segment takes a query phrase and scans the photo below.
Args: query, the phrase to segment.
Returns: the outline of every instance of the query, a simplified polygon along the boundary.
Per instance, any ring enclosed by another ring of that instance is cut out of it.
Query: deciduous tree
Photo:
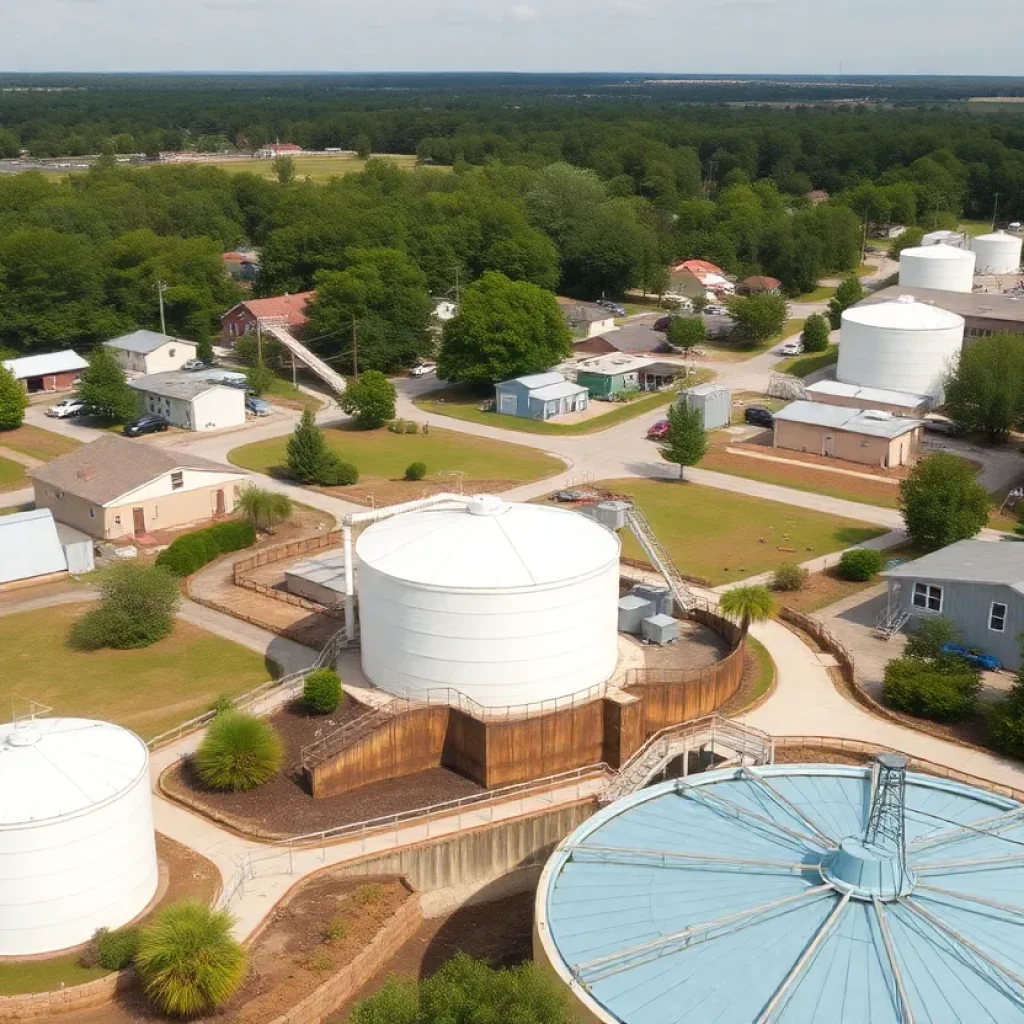
[[[992,440],[1004,440],[1015,426],[1024,421],[1024,336],[1013,334],[999,334],[979,339],[962,351],[945,384],[946,411],[957,422],[970,431],[982,431]]]
[[[76,393],[84,401],[99,415],[116,422],[123,422],[137,416],[139,407],[139,393],[128,386],[126,376],[111,349],[102,345],[95,349],[89,359],[89,365],[82,373]]]
[[[931,551],[976,535],[987,523],[989,512],[988,494],[975,478],[974,470],[968,462],[952,454],[939,453],[930,456],[918,464],[900,484],[899,504],[909,536],[922,550]]]
[[[368,370],[356,378],[350,378],[340,400],[341,409],[354,417],[355,424],[362,429],[374,429],[382,426],[395,416],[396,391],[394,385],[384,374],[378,371]]]
[[[695,465],[706,455],[708,447],[708,433],[703,424],[702,411],[696,407],[689,407],[681,402],[675,402],[668,411],[669,429],[665,442],[658,448],[664,460],[679,465],[680,480],[684,479],[685,467]]]
[[[682,350],[684,354],[688,354],[694,349],[703,344],[706,339],[706,329],[703,319],[697,315],[692,317],[676,317],[671,320],[666,335],[670,344]]]
[[[731,299],[728,304],[729,311],[736,322],[737,329],[743,339],[755,344],[763,342],[781,333],[786,323],[788,314],[788,304],[783,296],[765,293],[742,298]]]
[[[826,351],[829,347],[831,329],[828,319],[820,314],[812,314],[805,322],[802,334],[802,343],[804,352],[813,353]]]
[[[24,414],[27,403],[27,396],[24,388],[11,371],[0,364],[0,430],[11,430],[21,426],[24,418]]]

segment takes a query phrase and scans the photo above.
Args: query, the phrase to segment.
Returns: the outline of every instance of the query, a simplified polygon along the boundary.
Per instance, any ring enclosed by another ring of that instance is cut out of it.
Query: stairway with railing
[[[874,628],[874,634],[877,638],[888,641],[902,629],[910,621],[910,616],[900,604],[882,610],[876,618]]]
[[[276,340],[300,362],[338,394],[343,393],[346,387],[345,378],[317,356],[291,334],[282,318],[260,318],[259,327]]]
[[[626,514],[626,522],[653,566],[664,577],[670,588],[676,601],[682,609],[688,611],[693,608],[695,601],[694,596],[685,582],[668,551],[657,537],[646,518],[637,506],[633,505]]]

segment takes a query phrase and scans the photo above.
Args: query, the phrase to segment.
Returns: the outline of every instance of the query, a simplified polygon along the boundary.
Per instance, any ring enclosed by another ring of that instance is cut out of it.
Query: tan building
[[[805,386],[805,397],[810,401],[860,410],[867,409],[889,412],[896,416],[915,418],[922,418],[936,402],[932,396],[847,384],[833,380],[826,380]]]
[[[233,511],[247,475],[212,461],[112,435],[83,446],[32,471],[36,508],[52,510],[54,519],[98,539],[115,540],[149,532],[179,528]]]
[[[921,447],[924,426],[920,420],[897,417],[880,410],[860,410],[806,401],[796,401],[777,412],[774,418],[774,447],[841,459],[848,462],[887,468],[914,464]]]

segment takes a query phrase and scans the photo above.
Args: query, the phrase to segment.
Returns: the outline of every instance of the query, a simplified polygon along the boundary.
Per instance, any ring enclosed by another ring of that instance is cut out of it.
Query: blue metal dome
[[[548,962],[571,989],[583,1020],[643,1024],[996,1024],[1024,1023],[1024,807],[1015,800],[947,780],[905,772],[905,759],[885,754],[873,768],[827,765],[783,765],[719,770],[647,788],[600,811],[564,841],[546,866],[537,897],[536,956]]]

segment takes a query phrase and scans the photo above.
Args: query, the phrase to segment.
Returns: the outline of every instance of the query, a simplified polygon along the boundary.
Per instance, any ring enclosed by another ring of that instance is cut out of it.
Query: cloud
[[[521,22],[531,22],[537,19],[537,11],[531,6],[522,4],[512,6],[507,12],[507,15],[511,20]]]

